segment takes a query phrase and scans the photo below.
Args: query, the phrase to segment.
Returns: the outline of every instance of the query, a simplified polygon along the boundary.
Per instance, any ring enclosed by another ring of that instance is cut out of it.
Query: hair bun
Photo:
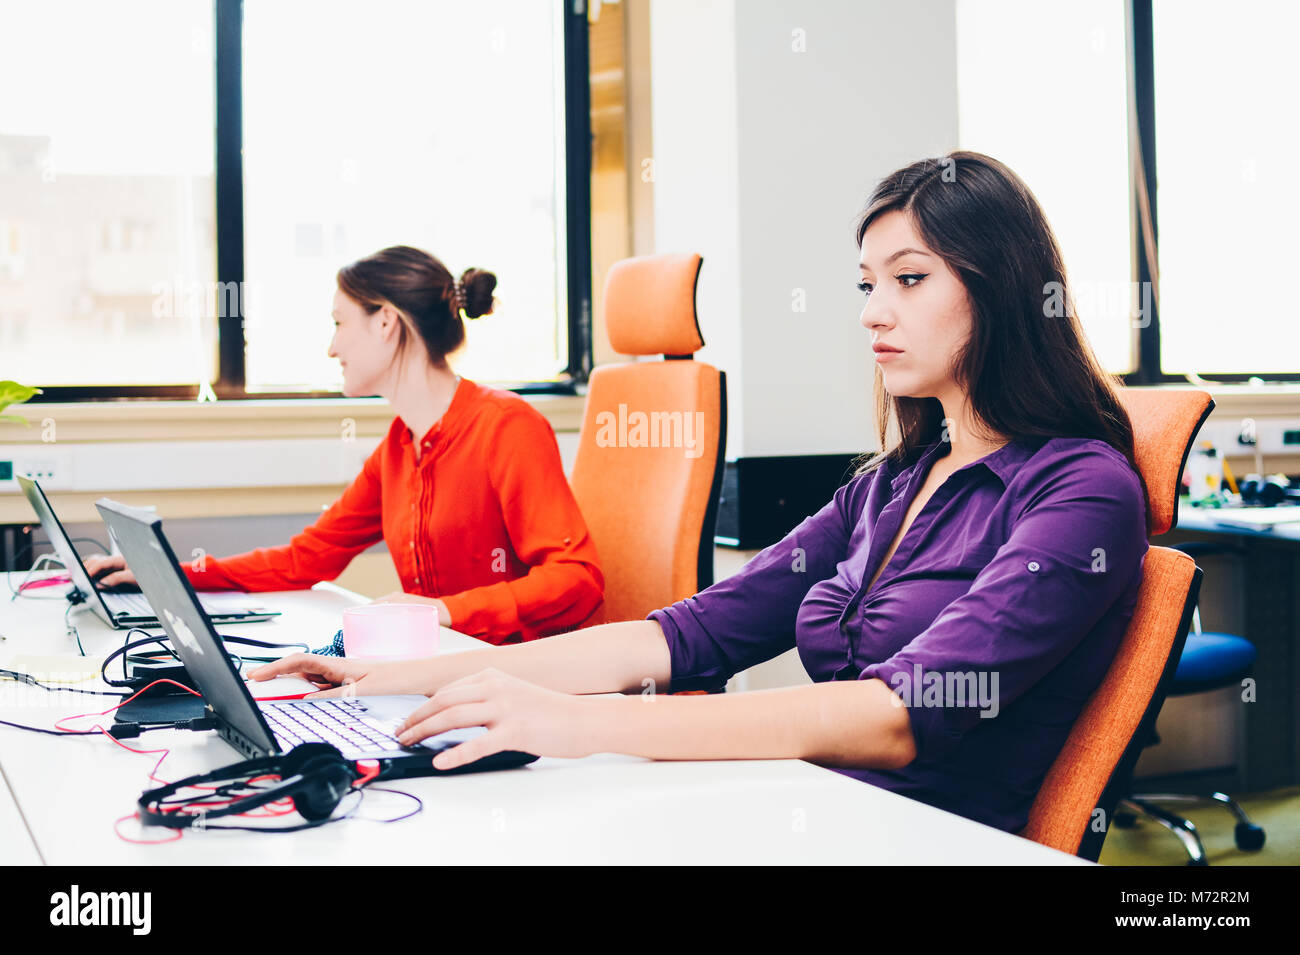
[[[467,317],[473,319],[492,313],[494,305],[493,293],[497,284],[497,277],[489,271],[470,267],[462,273],[459,283],[462,307]]]

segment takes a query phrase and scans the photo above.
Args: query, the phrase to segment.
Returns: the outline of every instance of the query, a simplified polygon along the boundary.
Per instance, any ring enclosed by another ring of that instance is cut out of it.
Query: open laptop
[[[69,599],[75,602],[86,601],[98,616],[115,629],[129,629],[135,627],[159,627],[160,622],[146,597],[142,593],[106,591],[91,580],[71,539],[64,529],[43,490],[35,480],[23,475],[15,475],[17,480],[38,518],[45,533],[72,580],[73,590],[69,592]],[[205,610],[214,621],[220,623],[245,623],[263,621],[279,616],[280,612],[260,605],[247,593],[212,593],[200,598]]]
[[[434,769],[431,758],[438,753],[485,731],[484,726],[453,730],[408,747],[398,742],[393,732],[408,714],[428,700],[423,694],[294,700],[254,700],[218,637],[174,555],[155,514],[101,498],[95,505],[115,536],[141,586],[162,619],[162,623],[196,687],[203,693],[206,714],[215,720],[218,734],[249,759],[286,752],[302,742],[325,742],[335,746],[347,760],[374,759],[381,763],[380,778],[454,773],[519,766],[534,761],[537,756],[515,751],[499,752],[449,772]]]

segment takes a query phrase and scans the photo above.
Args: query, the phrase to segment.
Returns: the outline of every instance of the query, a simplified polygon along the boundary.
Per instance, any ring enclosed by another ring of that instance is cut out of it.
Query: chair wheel
[[[1254,823],[1238,822],[1235,828],[1235,841],[1238,849],[1244,851],[1256,851],[1262,848],[1265,843],[1265,830]]]
[[[1112,824],[1116,827],[1122,829],[1131,829],[1137,824],[1137,817],[1134,813],[1123,811],[1116,811],[1113,815]]]

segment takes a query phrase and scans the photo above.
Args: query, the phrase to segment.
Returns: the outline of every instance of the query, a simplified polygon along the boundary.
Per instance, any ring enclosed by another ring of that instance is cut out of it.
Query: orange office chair
[[[692,357],[704,344],[696,317],[695,294],[702,258],[694,253],[633,257],[616,263],[608,272],[605,290],[605,320],[611,347],[621,355],[663,356],[663,361],[640,361],[597,367],[590,377],[584,417],[571,484],[595,544],[606,583],[604,603],[586,624],[643,619],[649,612],[693,595],[713,583],[713,537],[723,469],[726,431],[725,374]]]
[[[1110,668],[1080,714],[1062,750],[1047,773],[1020,836],[1096,862],[1119,801],[1126,796],[1133,769],[1154,725],[1180,658],[1199,591],[1202,573],[1190,556],[1172,548],[1152,546],[1144,559],[1142,583],[1134,615]],[[1208,393],[1195,390],[1119,389],[1134,430],[1136,462],[1148,488],[1154,536],[1175,527],[1181,476],[1193,440],[1215,404]]]

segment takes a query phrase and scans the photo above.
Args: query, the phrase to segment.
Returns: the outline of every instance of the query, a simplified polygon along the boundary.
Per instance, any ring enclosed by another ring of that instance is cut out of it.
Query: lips
[[[889,353],[901,353],[901,350],[893,347],[881,344],[873,344],[873,350],[876,354]]]

